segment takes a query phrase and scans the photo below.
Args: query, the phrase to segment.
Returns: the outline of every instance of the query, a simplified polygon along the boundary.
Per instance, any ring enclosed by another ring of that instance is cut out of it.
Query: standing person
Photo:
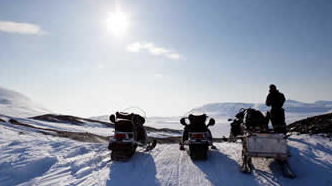
[[[279,91],[274,84],[271,84],[269,87],[269,93],[266,100],[266,104],[267,106],[271,106],[271,110],[269,116],[269,117],[271,120],[274,131],[274,132],[279,133],[286,133],[286,129],[285,116],[284,109],[282,108],[285,101],[286,100],[284,94],[280,92]]]

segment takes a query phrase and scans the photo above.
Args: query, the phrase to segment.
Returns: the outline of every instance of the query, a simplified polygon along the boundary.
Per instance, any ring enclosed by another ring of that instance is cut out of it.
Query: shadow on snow
[[[233,185],[235,186],[240,185],[244,185],[248,186],[253,185],[259,185],[255,179],[255,177],[249,174],[244,174],[240,172],[239,171],[240,166],[237,162],[230,158],[226,155],[218,151],[210,151],[209,156],[207,161],[193,161],[196,166],[202,170],[206,175],[206,179],[208,179],[212,184],[213,185]]]
[[[141,152],[136,152],[134,156],[127,162],[115,162],[111,164],[110,171],[110,179],[106,183],[107,186],[122,185],[145,185],[154,186],[161,185],[156,177],[156,168],[155,163],[153,158],[150,154]]]

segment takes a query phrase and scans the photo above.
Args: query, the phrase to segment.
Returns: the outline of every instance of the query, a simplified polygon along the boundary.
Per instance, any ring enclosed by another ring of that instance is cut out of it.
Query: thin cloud
[[[171,76],[169,74],[159,73],[155,73],[154,76],[156,79],[164,80],[167,79],[171,79]]]
[[[103,69],[104,67],[105,66],[101,63],[98,64],[98,69]]]
[[[144,44],[137,42],[131,44],[126,47],[127,51],[132,52],[138,52],[141,50],[145,50],[149,52],[149,53],[153,55],[162,56],[168,58],[168,59],[177,60],[181,58],[181,55],[178,53],[172,51],[168,49],[162,47],[158,47],[153,44],[155,43],[142,43]]]
[[[171,59],[176,59],[174,60],[180,59],[180,55],[177,53],[169,53],[168,55],[167,53],[167,57]]]
[[[0,19],[0,31],[9,33],[13,33],[29,35],[39,35],[47,33],[44,31],[37,25],[29,23],[16,22],[8,21],[1,21]]]
[[[156,75],[155,73],[155,77],[159,78],[163,78],[164,76],[164,74],[158,73]]]

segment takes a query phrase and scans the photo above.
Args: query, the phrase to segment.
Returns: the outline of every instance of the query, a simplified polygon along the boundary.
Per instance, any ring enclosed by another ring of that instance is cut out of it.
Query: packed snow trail
[[[216,143],[217,150],[210,151],[208,161],[192,161],[186,151],[179,151],[177,144],[158,145],[154,150],[148,153],[137,152],[129,162],[111,162],[106,144],[84,143],[62,138],[47,136],[27,130],[22,127],[14,127],[0,122],[2,129],[0,133],[0,185],[109,185],[134,185],[138,186],[153,185],[160,185],[164,186],[175,185],[243,185],[250,186],[259,185],[282,186],[293,185],[309,186],[313,185],[332,186],[332,143],[329,139],[317,136],[295,135],[290,138],[289,143],[292,156],[290,163],[298,177],[294,179],[284,178],[278,166],[272,159],[253,159],[254,170],[252,174],[244,174],[239,171],[241,160],[241,143]]]

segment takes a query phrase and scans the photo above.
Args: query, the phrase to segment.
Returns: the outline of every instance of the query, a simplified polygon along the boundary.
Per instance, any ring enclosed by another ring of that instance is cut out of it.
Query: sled
[[[242,158],[243,162],[240,170],[241,172],[250,173],[252,169],[252,162],[251,157],[257,157],[272,158],[276,160],[280,166],[284,176],[295,179],[296,175],[292,173],[288,159],[290,156],[287,145],[287,140],[285,134],[267,133],[248,133],[242,137],[242,143],[243,147],[242,154]]]

